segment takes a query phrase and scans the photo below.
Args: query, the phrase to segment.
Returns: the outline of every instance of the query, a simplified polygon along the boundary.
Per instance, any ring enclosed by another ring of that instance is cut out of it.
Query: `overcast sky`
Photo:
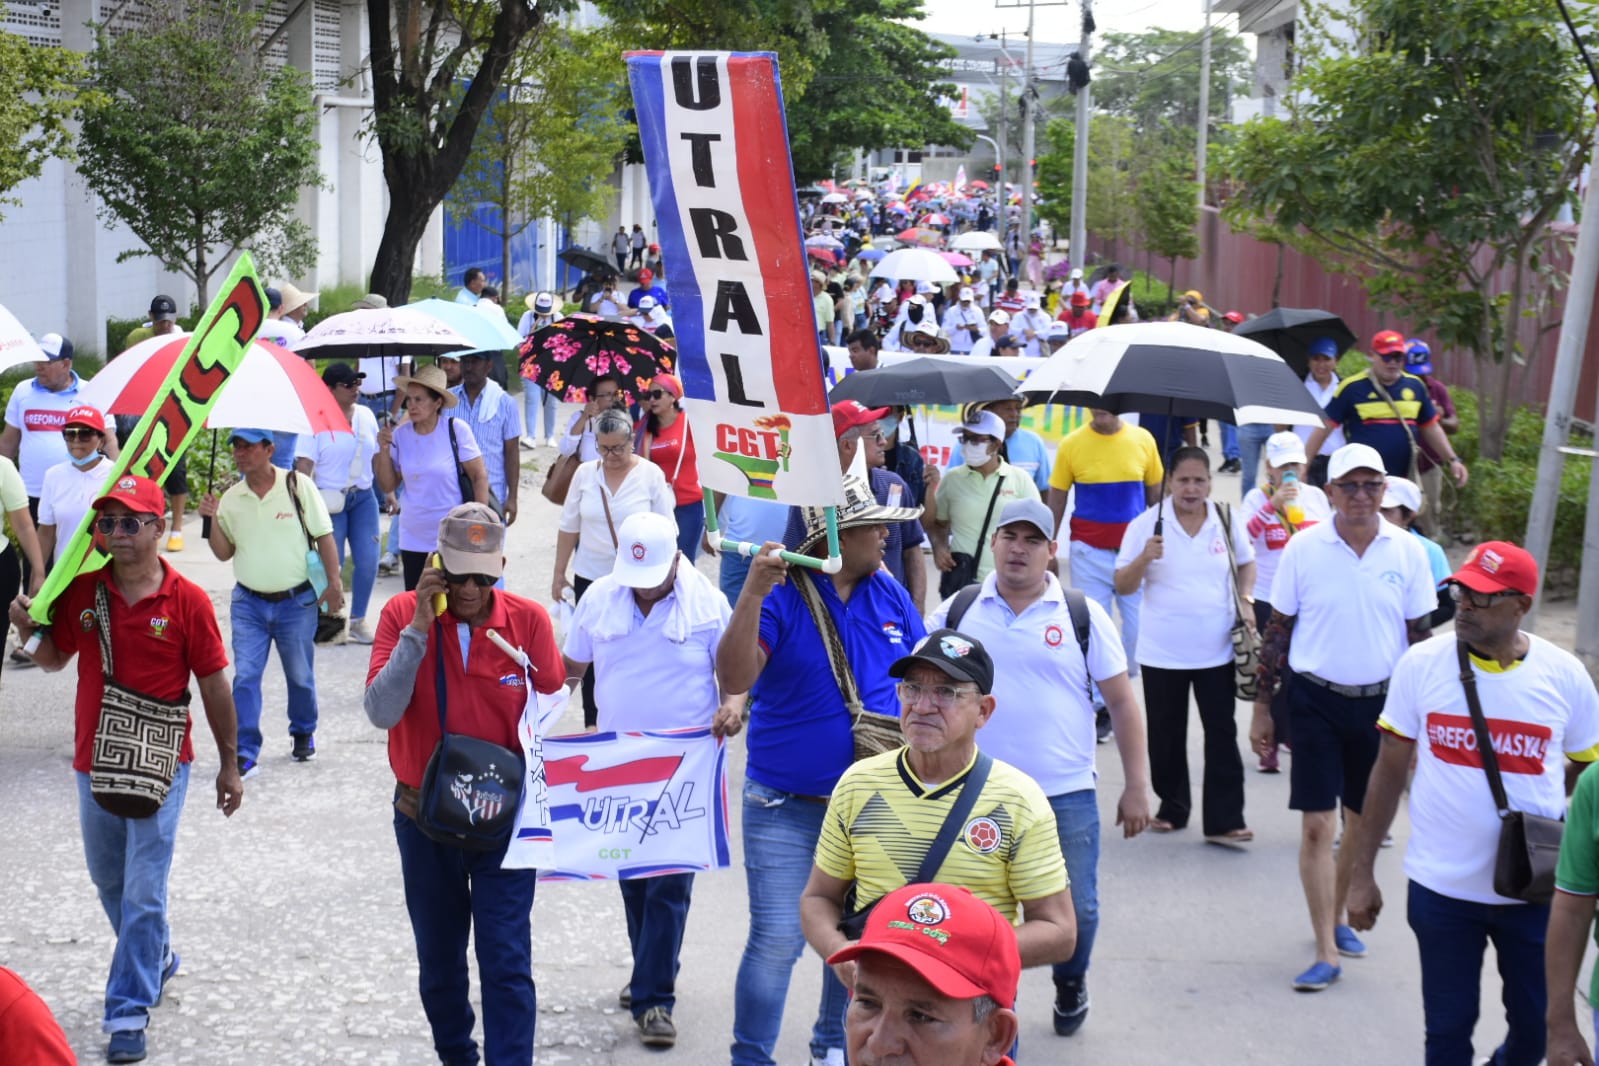
[[[1094,6],[1094,16],[1099,31],[1135,32],[1158,27],[1170,29],[1200,29],[1203,24],[1204,0],[1100,0]],[[917,25],[926,32],[956,35],[997,32],[1002,28],[1020,38],[1027,25],[1027,7],[996,6],[993,0],[924,0],[928,17]],[[1080,38],[1079,0],[1071,0],[1067,4],[1037,5],[1035,29],[1038,43],[1074,43]],[[1217,16],[1227,26],[1236,26],[1236,16]],[[1007,6],[1015,0],[1002,0]]]

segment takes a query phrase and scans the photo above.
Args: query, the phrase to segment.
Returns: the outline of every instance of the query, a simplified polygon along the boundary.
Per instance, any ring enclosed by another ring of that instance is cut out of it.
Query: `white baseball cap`
[[[1421,511],[1423,500],[1420,488],[1413,482],[1408,479],[1388,474],[1386,478],[1386,490],[1381,503],[1381,508],[1405,507],[1413,513]]]
[[[638,305],[638,310],[643,311],[651,311],[658,305],[654,297],[646,295],[640,298]]]
[[[990,323],[1002,325],[1008,325],[1011,320],[1010,314],[1002,309],[994,309],[987,318]]]
[[[1303,443],[1295,433],[1288,431],[1271,434],[1265,443],[1266,461],[1273,467],[1279,468],[1291,463],[1303,464],[1308,461]]]
[[[918,332],[922,334],[934,337],[938,337],[940,332],[940,326],[930,317],[926,317],[914,328],[913,332]]]
[[[1065,337],[1069,338],[1071,334],[1071,328],[1069,324],[1063,321],[1056,319],[1051,322],[1047,330],[1047,334],[1048,338]]]
[[[1006,436],[1004,421],[992,411],[984,410],[973,413],[969,419],[960,425],[960,430],[967,433],[985,435],[992,437],[1002,442]]]
[[[1370,445],[1355,443],[1345,445],[1334,452],[1329,460],[1328,479],[1335,480],[1354,470],[1366,469],[1385,474],[1386,468],[1381,455]]]
[[[639,512],[626,517],[617,530],[618,545],[612,572],[621,585],[632,588],[650,589],[660,585],[665,579],[677,554],[677,527],[672,519],[654,512]]]
[[[1036,292],[1029,292],[1025,298],[1025,307],[1030,309],[1039,307],[1041,302],[1041,296]]]
[[[959,291],[958,296],[959,302],[968,302],[974,298],[974,293],[972,288],[968,287],[962,287]]]
[[[1070,279],[1075,280],[1081,280],[1084,276],[1083,268],[1073,268],[1070,273]]]

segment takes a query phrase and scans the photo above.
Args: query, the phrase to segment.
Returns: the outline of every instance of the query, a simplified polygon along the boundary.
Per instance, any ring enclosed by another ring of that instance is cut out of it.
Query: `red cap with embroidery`
[[[123,503],[133,512],[160,516],[165,513],[166,506],[164,492],[158,483],[146,477],[131,475],[123,475],[102,495],[94,501],[93,508],[98,510],[108,503],[114,501]]]
[[[1522,548],[1510,542],[1494,541],[1480,544],[1473,548],[1460,568],[1450,578],[1474,591],[1487,594],[1513,590],[1526,595],[1536,595],[1539,588],[1539,567],[1533,556]]]
[[[1385,354],[1404,353],[1406,349],[1406,340],[1398,331],[1386,330],[1375,334],[1372,341],[1372,348],[1373,352],[1380,355]]]

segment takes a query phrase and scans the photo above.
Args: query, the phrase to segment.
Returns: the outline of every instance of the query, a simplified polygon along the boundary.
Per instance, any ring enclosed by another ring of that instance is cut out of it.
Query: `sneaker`
[[[258,765],[256,759],[243,756],[237,756],[237,763],[238,769],[242,779],[249,779],[255,776],[258,771]]]
[[[364,618],[357,618],[350,621],[347,632],[346,641],[353,644],[368,645],[373,644],[373,636],[368,628]]]
[[[147,1056],[145,1031],[141,1029],[119,1031],[111,1034],[106,1053],[106,1060],[110,1063],[129,1063],[143,1061]]]
[[[677,1033],[669,1011],[665,1007],[658,1006],[649,1008],[636,1022],[641,1034],[642,1043],[649,1047],[669,1048],[675,1045]]]
[[[399,558],[392,552],[385,552],[380,558],[378,567],[380,574],[391,576],[397,572],[400,566]]]
[[[316,758],[316,750],[314,734],[292,734],[293,743],[292,756],[296,761],[306,762]]]
[[[1095,710],[1095,718],[1096,740],[1097,744],[1106,744],[1112,736],[1112,723],[1107,708],[1099,705]]]
[[[36,666],[36,662],[19,647],[13,650],[8,657],[10,665],[14,668],[28,668]]]
[[[1341,968],[1322,961],[1317,961],[1313,966],[1294,978],[1292,986],[1295,990],[1311,992],[1324,990],[1341,977]]]
[[[1358,958],[1366,957],[1367,948],[1349,925],[1335,925],[1335,943],[1339,954],[1347,957]]]
[[[1067,979],[1058,984],[1053,1009],[1053,1022],[1055,1034],[1062,1036],[1072,1036],[1083,1026],[1089,1011],[1089,999],[1084,979]]]
[[[845,1054],[843,1048],[830,1048],[823,1057],[811,1056],[809,1060],[810,1066],[846,1066]]]
[[[180,965],[180,956],[174,951],[171,956],[170,962],[163,970],[160,977],[160,983],[155,1005],[159,1007],[164,997],[164,990],[167,984],[176,973]]]
[[[1238,459],[1226,459],[1219,469],[1219,473],[1241,473],[1241,461]]]
[[[538,446],[538,441],[530,436],[522,436],[519,441],[520,447],[528,449],[532,449]]]
[[[1391,832],[1386,834],[1380,844],[1380,848],[1392,848],[1394,845],[1394,839]]]
[[[630,983],[623,985],[618,994],[618,1003],[620,1007],[626,1009],[631,1007],[631,992]]]
[[[546,445],[551,448],[558,448],[559,444],[558,436],[551,435],[546,441]]]
[[[183,535],[179,532],[174,532],[169,536],[166,546],[166,551],[171,552],[178,552],[183,550],[185,545]]]

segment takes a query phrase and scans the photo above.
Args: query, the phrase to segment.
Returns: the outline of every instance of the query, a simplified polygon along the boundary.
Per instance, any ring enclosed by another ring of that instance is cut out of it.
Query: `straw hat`
[[[411,375],[400,375],[395,378],[395,384],[398,389],[403,390],[413,383],[432,391],[441,397],[445,408],[455,407],[459,399],[450,391],[444,371],[436,365],[427,365]]]

